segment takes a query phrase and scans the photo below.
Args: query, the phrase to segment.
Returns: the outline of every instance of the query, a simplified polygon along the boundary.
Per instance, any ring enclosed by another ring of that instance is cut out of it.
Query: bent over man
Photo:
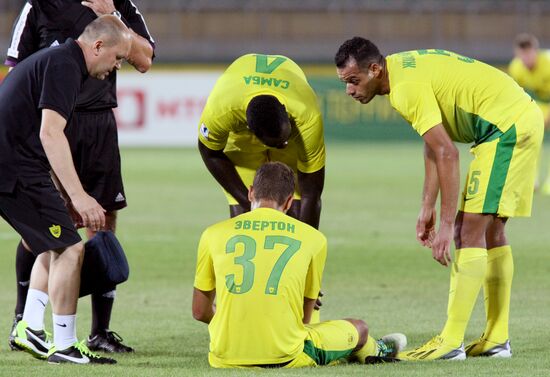
[[[76,170],[84,188],[106,211],[106,223],[103,230],[116,231],[117,211],[127,206],[122,179],[116,120],[112,109],[117,106],[116,85],[116,72],[111,72],[103,81],[90,76],[83,85],[72,117],[65,131],[69,141]],[[88,24],[101,15],[112,14],[119,18],[131,29],[132,45],[127,61],[141,72],[147,71],[152,63],[154,42],[138,9],[131,0],[97,0],[85,2],[61,0],[43,1],[27,0],[15,24],[5,63],[12,68],[38,50],[63,43],[67,38],[77,38]],[[108,352],[129,352],[134,350],[121,342],[121,338],[109,328],[112,310],[116,294],[116,286],[91,293],[92,321],[88,345],[90,349]],[[28,283],[35,258],[23,241],[18,245],[16,258],[17,296],[14,325],[23,317],[23,310],[40,313],[43,308],[39,300],[45,292],[31,291],[27,301]],[[13,331],[10,337],[10,347],[16,348]],[[96,233],[87,227],[88,239]]]
[[[250,210],[250,204],[247,193],[257,169],[264,163],[270,161],[280,161],[291,167],[297,175],[297,184],[293,206],[289,211],[290,215],[318,229],[321,209],[321,195],[324,183],[325,150],[322,118],[315,94],[299,66],[287,57],[276,55],[248,54],[239,58],[232,63],[218,80],[209,97],[201,118],[199,129],[199,150],[205,164],[210,172],[226,192],[232,217]]]
[[[420,348],[400,354],[401,358],[413,360],[463,359],[467,356],[486,356],[511,357],[508,329],[509,309],[513,269],[512,250],[506,237],[505,226],[509,217],[530,216],[537,158],[543,137],[543,118],[540,110],[531,98],[505,73],[484,63],[446,50],[430,49],[403,52],[384,57],[373,43],[363,38],[355,37],[341,45],[335,57],[338,76],[346,85],[346,93],[365,105],[376,95],[388,95],[392,105],[424,139],[425,180],[421,207],[416,227],[417,239],[423,245],[431,248],[434,259],[446,267],[451,263],[450,246],[453,234],[456,248],[455,259],[452,263],[447,322],[442,332]],[[481,286],[484,287],[487,323],[484,333],[464,350],[463,343],[464,333]],[[474,157],[469,169],[457,214],[457,203],[459,192],[459,156],[453,141],[473,144],[471,151]],[[437,229],[435,203],[441,192],[439,225]]]
[[[70,199],[74,209],[82,219],[83,224],[95,231],[105,226],[105,210],[85,192],[77,175],[64,129],[74,110],[79,92],[88,75],[102,80],[111,72],[119,68],[131,50],[131,33],[117,17],[109,15],[98,18],[88,25],[78,40],[69,39],[60,46],[40,51],[22,62],[7,76],[0,89],[0,214],[21,236],[36,254],[43,254],[38,259],[45,263],[35,264],[29,288],[48,293],[52,303],[54,331],[53,348],[43,328],[43,313],[38,317],[32,315],[17,324],[18,345],[40,358],[47,358],[50,363],[114,363],[112,359],[100,357],[90,352],[87,347],[76,339],[76,311],[83,251],[83,244],[64,203],[50,176],[51,170]],[[43,305],[47,305],[47,297],[42,297]]]

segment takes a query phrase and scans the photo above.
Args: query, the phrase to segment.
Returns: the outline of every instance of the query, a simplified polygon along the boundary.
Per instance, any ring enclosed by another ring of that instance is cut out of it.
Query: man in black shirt
[[[58,47],[43,50],[24,60],[7,76],[0,87],[0,177],[0,214],[21,236],[38,257],[30,282],[30,289],[48,293],[52,303],[54,330],[53,348],[39,318],[29,316],[29,321],[39,322],[35,326],[22,319],[16,327],[18,344],[38,358],[47,358],[50,363],[68,362],[75,363],[115,363],[113,359],[101,357],[90,352],[84,344],[78,342],[76,336],[76,310],[80,279],[80,272],[84,249],[83,244],[64,203],[50,176],[54,175],[71,201],[72,207],[85,225],[95,231],[105,226],[105,211],[97,201],[85,192],[75,170],[70,149],[64,130],[73,113],[82,85],[88,76],[103,79],[119,68],[130,52],[132,41],[131,33],[117,17],[109,15],[100,17],[88,25],[77,41],[70,39]],[[42,300],[45,307],[48,298],[47,294]]]
[[[77,172],[86,192],[97,200],[106,211],[106,224],[104,230],[115,231],[117,210],[126,207],[126,198],[122,181],[116,122],[112,109],[117,106],[116,93],[116,74],[112,73],[103,81],[92,78],[86,81],[77,101],[75,112],[66,130]],[[76,38],[92,20],[103,14],[113,14],[120,18],[132,31],[132,48],[128,60],[138,71],[145,72],[151,66],[154,44],[141,14],[131,0],[94,0],[82,2],[78,0],[51,0],[47,1],[27,0],[14,26],[11,44],[8,50],[5,64],[12,67],[36,51],[62,43],[68,38]],[[109,330],[110,319],[116,291],[115,285],[107,291],[92,292],[92,322],[88,345],[93,350],[102,350],[108,352],[132,352],[132,348],[122,344],[121,339],[117,334]],[[18,245],[16,258],[17,296],[14,324],[23,317],[23,310],[27,301],[29,307],[25,311],[41,312],[41,305],[33,291],[27,296],[30,274],[35,258],[23,241]],[[15,349],[14,332],[10,333],[10,346]],[[87,228],[88,239],[95,234],[92,229]]]

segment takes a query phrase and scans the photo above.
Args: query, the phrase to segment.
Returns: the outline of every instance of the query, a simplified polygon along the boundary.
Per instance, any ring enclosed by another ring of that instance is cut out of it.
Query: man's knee
[[[81,241],[77,243],[68,247],[54,250],[52,250],[51,254],[54,260],[61,258],[65,260],[72,260],[75,264],[81,265],[83,260],[84,252],[84,243]]]
[[[358,343],[355,348],[355,350],[357,350],[363,347],[367,341],[369,330],[367,324],[363,320],[346,318],[345,320],[353,324],[357,330],[359,335],[358,339]]]

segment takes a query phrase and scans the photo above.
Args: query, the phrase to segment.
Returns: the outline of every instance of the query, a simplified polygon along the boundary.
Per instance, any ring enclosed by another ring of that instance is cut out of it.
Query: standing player
[[[327,240],[318,230],[285,214],[291,208],[295,186],[294,172],[281,162],[271,162],[259,167],[248,195],[252,211],[208,227],[202,235],[199,245],[193,299],[193,317],[209,325],[210,343],[209,361],[211,366],[218,368],[246,367],[289,368],[330,364],[344,358],[363,363],[393,357],[407,344],[403,334],[391,334],[376,342],[370,335],[365,321],[355,319],[337,320],[308,325],[321,283],[327,251]],[[217,296],[217,305],[213,304]]]
[[[116,123],[112,108],[117,107],[116,94],[116,73],[114,72],[103,81],[92,78],[87,80],[79,96],[74,114],[66,130],[77,172],[86,192],[96,199],[106,211],[106,223],[103,230],[115,231],[117,210],[127,207],[122,180]],[[131,0],[92,0],[83,2],[62,0],[48,1],[27,0],[19,17],[15,23],[11,43],[7,54],[6,65],[13,67],[38,50],[63,43],[68,38],[76,38],[91,21],[104,14],[112,14],[118,17],[131,29],[132,39],[132,48],[127,61],[139,71],[146,72],[152,64],[154,42],[149,33],[142,15]],[[132,352],[132,348],[122,344],[120,336],[109,330],[110,318],[116,292],[114,285],[110,291],[92,293],[92,320],[91,331],[88,343],[90,349],[111,352]],[[28,312],[44,313],[40,300],[46,293],[31,291],[27,301],[28,283],[35,258],[23,241],[18,245],[16,260],[17,292],[14,325],[22,318],[25,302],[29,304]],[[16,347],[13,330],[10,336],[10,347]],[[96,233],[87,227],[88,239]]]
[[[201,118],[199,129],[199,150],[207,168],[225,191],[229,203],[231,218],[251,209],[246,189],[251,185],[256,170],[266,161],[281,161],[291,167],[298,176],[293,207],[289,211],[290,215],[318,229],[321,207],[321,198],[324,182],[325,151],[322,118],[315,95],[300,67],[287,57],[276,55],[248,54],[236,59],[218,80],[209,97]]]
[[[66,207],[50,176],[51,170],[71,200],[73,208],[86,226],[95,231],[105,226],[104,210],[97,201],[86,193],[77,176],[64,130],[77,102],[77,96],[87,76],[103,79],[121,66],[123,59],[129,55],[132,43],[130,32],[118,18],[106,14],[88,25],[78,40],[69,39],[58,47],[43,50],[24,60],[6,78],[0,87],[0,204],[0,214],[21,236],[35,253],[40,254],[39,261],[47,260],[49,266],[45,275],[36,273],[45,266],[37,261],[30,283],[31,289],[51,294],[54,330],[54,347],[49,347],[48,337],[43,330],[43,319],[31,314],[19,322],[17,328],[18,344],[52,363],[115,363],[112,359],[100,357],[90,352],[87,347],[76,339],[76,311],[84,247]],[[45,307],[48,296],[41,298]]]
[[[425,177],[422,204],[416,227],[418,242],[432,249],[433,258],[446,267],[450,264],[450,245],[454,233],[456,256],[452,265],[447,322],[442,332],[416,351],[403,353],[400,357],[413,360],[462,359],[467,355],[511,357],[508,329],[509,309],[513,268],[512,251],[505,234],[505,225],[509,217],[530,216],[535,172],[535,161],[539,153],[543,135],[543,120],[540,110],[527,94],[508,76],[499,70],[483,63],[445,50],[431,49],[404,52],[384,57],[373,43],[358,36],[345,42],[334,57],[339,78],[346,83],[346,93],[365,105],[376,95],[388,95],[392,105],[424,139]],[[484,288],[487,324],[483,335],[464,350],[463,341],[464,333],[482,284]],[[458,152],[452,141],[474,144],[471,150],[475,158],[470,165],[458,215],[456,211],[459,188],[459,159]],[[436,200],[440,191],[441,195],[439,227],[436,231]]]
[[[524,33],[516,36],[514,50],[515,57],[511,62],[508,69],[509,74],[515,79],[517,83],[525,89],[537,103],[543,113],[546,129],[550,124],[550,51],[539,51],[539,43],[537,39],[534,35]],[[550,170],[541,188],[541,192],[546,195],[550,195]]]

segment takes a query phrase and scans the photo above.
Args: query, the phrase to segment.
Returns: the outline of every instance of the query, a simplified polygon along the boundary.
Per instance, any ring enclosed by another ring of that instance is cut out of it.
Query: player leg
[[[111,109],[103,111],[93,112],[75,112],[69,139],[78,175],[87,193],[96,199],[101,206],[106,210],[106,225],[103,230],[115,232],[117,223],[117,211],[127,206],[121,173],[121,164],[116,123],[113,112]],[[111,352],[133,352],[133,348],[123,344],[122,339],[117,333],[109,330],[110,321],[116,295],[116,285],[106,291],[91,293],[92,313],[91,331],[87,341],[88,347],[92,350]],[[96,234],[89,229],[85,230],[89,239]]]
[[[487,321],[485,330],[480,338],[470,344],[465,348],[468,356],[512,357],[508,331],[508,325],[511,290],[514,268],[511,246],[508,244],[505,233],[505,225],[508,218],[495,217],[487,232],[488,263],[484,283],[485,308]]]
[[[16,334],[15,329],[18,322],[22,319],[28,292],[29,290],[30,277],[36,257],[25,244],[23,240],[21,240],[16,249],[16,268],[17,296],[15,310],[15,314],[11,331],[8,339],[10,348],[13,350],[20,350],[14,340]]]
[[[484,332],[480,338],[470,344],[466,349],[468,356],[510,357],[512,353],[509,340],[508,328],[511,288],[514,270],[512,251],[505,234],[505,226],[508,218],[522,216],[528,217],[531,213],[536,168],[533,163],[540,154],[543,134],[543,123],[540,111],[532,105],[532,109],[525,112],[516,123],[517,138],[498,208],[498,217],[494,218],[487,231],[486,238],[488,250],[488,266],[484,284],[484,288],[487,324]]]
[[[94,363],[113,363],[113,359],[107,359],[91,354],[87,348],[76,341],[76,305],[79,287],[81,265],[83,254],[83,245],[59,193],[49,178],[42,181],[34,182],[18,183],[12,194],[0,195],[0,213],[23,238],[34,252],[40,255],[34,265],[31,276],[29,293],[23,319],[17,325],[15,342],[36,357],[43,358],[48,357],[50,362]],[[50,347],[48,334],[43,330],[43,311],[48,299],[46,291],[49,291],[53,309],[54,331],[54,347]],[[41,310],[41,314],[36,313]]]
[[[390,334],[377,341],[369,335],[369,329],[364,321],[355,319],[346,319],[321,322],[316,324],[305,325],[308,332],[304,345],[303,353],[289,363],[285,368],[292,368],[321,365],[332,365],[343,362],[373,363],[387,361],[394,361],[394,357],[398,351],[406,346],[406,337],[402,334]]]

